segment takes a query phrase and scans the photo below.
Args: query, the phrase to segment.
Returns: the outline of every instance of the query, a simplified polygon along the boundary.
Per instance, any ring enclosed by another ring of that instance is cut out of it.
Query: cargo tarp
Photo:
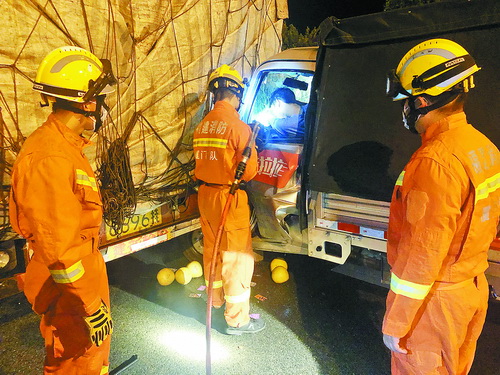
[[[2,165],[0,169],[2,184],[2,216],[5,221],[10,169],[24,139],[44,122],[51,110],[39,108],[40,96],[31,89],[38,65],[46,54],[59,46],[72,45],[88,49],[98,57],[110,59],[118,83],[116,93],[108,95],[112,122],[102,129],[102,137],[92,137],[95,146],[87,152],[96,170],[103,161],[124,164],[123,173],[117,179],[132,179],[139,202],[155,201],[137,208],[136,212],[149,209],[155,204],[160,204],[167,196],[185,188],[192,173],[193,161],[191,145],[192,131],[201,119],[205,110],[207,79],[209,72],[221,64],[228,64],[238,69],[244,77],[250,77],[252,71],[259,63],[280,50],[282,19],[289,15],[286,0],[35,0],[1,0],[0,5],[0,105],[3,117],[1,138]],[[125,147],[116,147],[125,142],[129,149],[129,158]],[[126,168],[129,163],[132,173],[127,176]],[[107,151],[113,144],[113,152]]]

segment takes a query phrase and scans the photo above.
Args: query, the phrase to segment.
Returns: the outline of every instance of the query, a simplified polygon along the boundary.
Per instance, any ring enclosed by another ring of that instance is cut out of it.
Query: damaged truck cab
[[[385,254],[390,195],[394,182],[387,176],[371,176],[368,182],[357,179],[362,170],[376,172],[377,158],[384,156],[387,160],[387,151],[382,145],[368,141],[347,145],[331,155],[324,161],[333,185],[331,190],[319,191],[309,188],[303,182],[310,168],[317,165],[307,165],[305,150],[315,141],[308,138],[313,135],[315,115],[310,110],[306,121],[304,135],[286,134],[279,121],[272,116],[269,100],[275,90],[288,89],[294,92],[296,101],[313,109],[311,92],[318,51],[318,47],[305,47],[286,50],[263,63],[254,73],[245,97],[241,114],[243,121],[250,123],[259,122],[264,129],[259,139],[259,170],[257,176],[246,185],[257,224],[253,244],[255,250],[300,254],[325,260],[340,265],[334,269],[341,273],[376,284],[389,282],[390,273]],[[332,131],[322,131],[320,136],[335,135],[336,131],[332,124]],[[338,136],[342,136],[339,128]]]

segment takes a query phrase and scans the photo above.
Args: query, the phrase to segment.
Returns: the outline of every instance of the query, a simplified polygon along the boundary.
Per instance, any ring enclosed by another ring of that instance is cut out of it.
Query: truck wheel
[[[189,257],[187,259],[201,261],[203,256],[203,234],[201,230],[202,229],[197,229],[190,233],[190,249],[186,250],[191,253],[192,257],[192,259]]]
[[[17,256],[16,258],[17,253],[15,244],[14,240],[9,240],[5,241],[0,241],[0,278],[2,278],[15,268],[17,267]]]

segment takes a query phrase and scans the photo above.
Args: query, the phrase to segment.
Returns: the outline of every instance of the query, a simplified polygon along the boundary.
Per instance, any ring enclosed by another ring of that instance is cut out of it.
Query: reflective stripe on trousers
[[[407,336],[401,339],[401,344],[408,349],[409,354],[401,354],[392,352],[392,375],[419,375],[442,374],[466,375],[471,368],[476,348],[476,343],[485,321],[488,304],[488,282],[483,274],[459,283],[446,283],[436,282],[426,298],[426,308],[420,310],[420,316],[416,317],[414,325]]]

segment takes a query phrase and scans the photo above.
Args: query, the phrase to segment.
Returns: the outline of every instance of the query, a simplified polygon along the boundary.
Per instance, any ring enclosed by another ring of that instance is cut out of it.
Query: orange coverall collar
[[[422,144],[424,144],[428,142],[439,134],[463,125],[467,123],[466,116],[464,112],[460,112],[451,115],[436,122],[432,124],[427,128],[425,132],[421,134]]]
[[[212,109],[220,109],[229,112],[233,113],[238,119],[240,118],[239,114],[233,106],[229,103],[223,100],[219,100],[214,104],[214,108]]]
[[[92,144],[92,142],[77,134],[70,129],[60,121],[53,115],[55,114],[50,114],[47,120],[46,124],[53,128],[57,131],[62,134],[62,135],[68,142],[74,146],[79,149],[83,149],[83,148]]]

